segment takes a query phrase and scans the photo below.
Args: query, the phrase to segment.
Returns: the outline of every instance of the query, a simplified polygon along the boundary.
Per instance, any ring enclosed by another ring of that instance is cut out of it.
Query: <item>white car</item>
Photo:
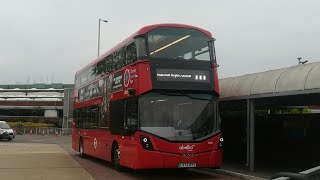
[[[12,128],[4,121],[0,121],[0,139],[8,139],[6,140],[10,141],[14,138],[15,138],[14,132]]]

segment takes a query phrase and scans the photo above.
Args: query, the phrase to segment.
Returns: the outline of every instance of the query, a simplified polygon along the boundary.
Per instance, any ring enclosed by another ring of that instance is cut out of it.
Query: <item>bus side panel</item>
[[[88,134],[86,129],[81,129],[80,131],[80,135],[82,138],[84,150],[85,155],[86,154],[91,155],[90,141],[88,135]]]
[[[138,146],[137,142],[133,136],[121,136],[125,139],[123,139],[119,141],[121,155],[120,156],[120,163],[123,167],[124,166],[131,168],[134,168],[137,158],[137,150]]]
[[[105,146],[104,149],[106,152],[105,157],[103,159],[107,161],[111,162],[112,158],[111,159],[112,150],[112,146],[114,139],[113,135],[110,135],[110,131],[108,131],[108,136],[107,134],[104,138],[106,139],[102,140],[105,142]]]
[[[79,151],[79,138],[80,138],[79,134],[79,130],[75,128],[75,124],[73,122],[72,127],[72,147],[75,151]]]
[[[83,133],[81,134],[87,134],[83,137],[85,142],[85,145],[84,150],[85,148],[85,153],[91,156],[106,160],[107,161],[111,161],[111,151],[112,147],[113,137],[108,129],[93,129],[89,130],[83,130]]]
[[[111,161],[111,159],[112,143],[114,138],[113,135],[111,135],[109,130],[108,129],[104,129],[102,130],[96,131],[95,136],[96,134],[97,144],[96,149],[93,149],[95,157],[97,157],[103,159],[107,161]],[[94,138],[93,139],[94,141]]]
[[[139,80],[137,93],[140,94],[142,94],[152,89],[152,82],[151,78],[150,63],[148,62],[143,62],[145,63],[140,63],[136,66],[138,66],[138,70]]]

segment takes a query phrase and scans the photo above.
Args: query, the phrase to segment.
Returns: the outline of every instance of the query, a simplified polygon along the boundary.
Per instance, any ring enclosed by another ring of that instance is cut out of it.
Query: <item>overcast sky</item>
[[[314,0],[222,0],[160,0],[156,1],[148,0],[59,0],[0,0],[0,84],[30,83],[51,82],[73,83],[74,75],[76,71],[94,59],[97,55],[98,18],[102,18],[110,21],[101,25],[101,52],[105,52],[122,40],[130,35],[143,26],[158,23],[182,23],[197,26],[210,31],[216,39],[216,49],[219,66],[219,78],[246,74],[295,65],[299,56],[312,62],[320,61],[320,1]]]

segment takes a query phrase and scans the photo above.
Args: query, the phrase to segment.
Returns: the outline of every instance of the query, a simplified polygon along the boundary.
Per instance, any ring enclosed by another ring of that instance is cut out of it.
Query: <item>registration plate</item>
[[[196,167],[196,163],[178,163],[178,167],[181,168],[194,167]]]

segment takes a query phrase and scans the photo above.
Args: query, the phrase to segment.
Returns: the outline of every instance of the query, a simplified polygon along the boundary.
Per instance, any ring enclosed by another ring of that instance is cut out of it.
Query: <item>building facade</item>
[[[20,121],[25,122],[40,122],[44,123],[55,124],[56,126],[66,128],[72,124],[65,123],[72,118],[73,96],[73,90],[74,84],[51,83],[53,84],[43,84],[11,85],[0,85],[0,120],[4,120],[10,122],[16,122]]]

